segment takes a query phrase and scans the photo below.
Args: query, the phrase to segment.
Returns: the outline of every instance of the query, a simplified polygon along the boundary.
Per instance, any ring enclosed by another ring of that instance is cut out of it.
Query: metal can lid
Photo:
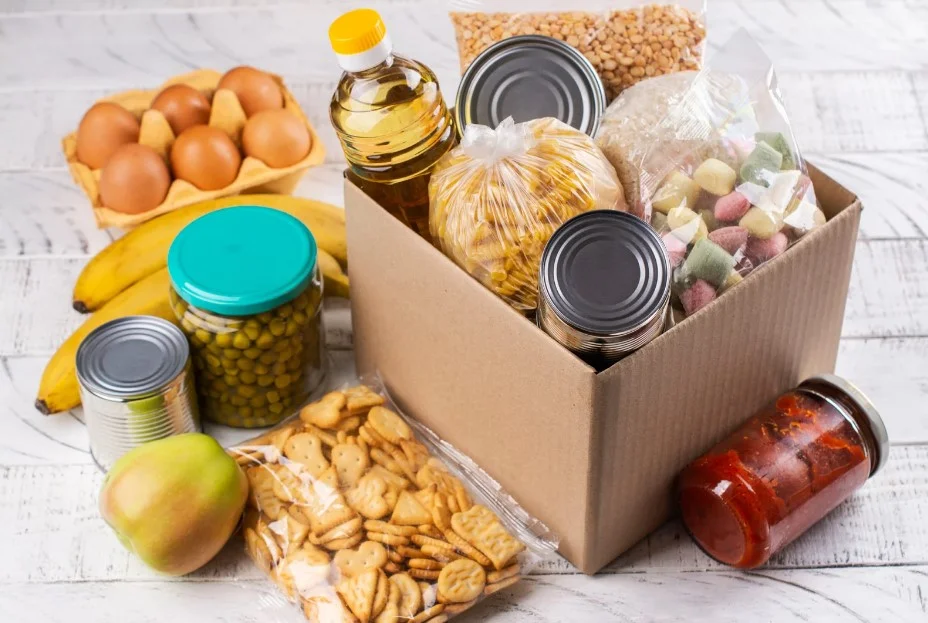
[[[802,382],[801,386],[827,385],[837,389],[847,397],[864,417],[865,423],[857,420],[858,424],[867,426],[875,444],[875,448],[878,455],[871,468],[871,477],[888,462],[890,450],[890,443],[887,429],[879,412],[870,400],[856,385],[834,374],[821,374],[809,378]]]
[[[522,35],[505,39],[487,48],[469,65],[462,78],[456,97],[456,122],[461,132],[470,122],[496,128],[506,117],[512,117],[517,123],[545,117],[553,117],[591,136],[597,131],[606,103],[605,89],[591,62],[572,46],[551,37],[536,35]]]
[[[657,233],[644,221],[628,213],[611,210],[596,210],[579,215],[569,220],[556,231],[545,246],[541,261],[540,286],[542,294],[551,308],[564,322],[585,333],[604,336],[622,335],[637,330],[665,311],[670,295],[671,271],[667,251]]]
[[[101,398],[117,401],[144,398],[158,393],[184,370],[189,356],[189,347],[186,337],[177,327],[160,318],[149,316],[129,316],[107,322],[90,333],[79,346],[76,357],[76,368],[79,381],[83,388]]]
[[[229,316],[247,316],[271,310],[297,297],[309,285],[317,260],[317,245],[311,232],[300,220],[282,211],[257,205],[224,208],[201,216],[182,229],[169,248],[167,264],[172,284],[179,295],[190,304],[206,311]]]

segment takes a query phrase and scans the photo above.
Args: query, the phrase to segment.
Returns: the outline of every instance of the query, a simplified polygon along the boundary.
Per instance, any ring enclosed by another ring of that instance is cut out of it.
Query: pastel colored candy
[[[734,188],[737,177],[737,173],[727,164],[717,159],[711,158],[703,162],[693,173],[693,179],[701,188],[714,195],[721,196],[729,194]]]
[[[789,143],[783,133],[777,132],[757,132],[755,135],[755,141],[766,143],[782,155],[782,159],[781,170],[797,168]]]
[[[684,207],[678,207],[672,209],[667,216],[667,224],[672,234],[685,244],[689,244],[696,240],[701,239],[706,237],[709,232],[705,223],[695,211]]]
[[[689,177],[680,171],[676,170],[669,174],[652,199],[652,206],[655,212],[667,214],[672,209],[678,207],[694,208],[701,192],[700,186]]]
[[[742,181],[768,186],[772,183],[774,175],[779,172],[783,161],[782,154],[765,142],[760,140],[754,149],[743,162],[740,171]]]
[[[722,285],[725,281],[736,263],[735,259],[719,245],[708,239],[701,239],[696,242],[685,261],[684,266],[685,274],[705,281],[717,286]]]
[[[717,293],[714,287],[709,283],[700,279],[696,279],[692,285],[681,293],[679,297],[682,305],[688,316],[701,309],[716,299]]]
[[[698,211],[700,217],[705,223],[709,232],[713,231],[719,227],[719,224],[714,214],[712,209],[702,209]]]
[[[743,277],[740,273],[736,271],[732,271],[729,276],[719,290],[720,293],[724,292],[728,290],[739,283],[743,281]]]
[[[755,265],[772,259],[786,250],[788,245],[788,239],[784,233],[778,232],[769,239],[749,238],[745,252],[746,256],[750,258]]]
[[[734,191],[718,199],[715,204],[714,209],[714,215],[719,221],[732,222],[736,222],[748,211],[751,206],[749,199],[740,192]]]
[[[744,249],[748,239],[748,232],[745,228],[738,226],[730,226],[715,230],[708,235],[708,239],[718,245],[728,253],[733,256]]]
[[[651,225],[654,230],[658,232],[664,231],[668,228],[667,223],[667,218],[666,214],[657,211],[653,211],[651,218]]]
[[[777,213],[767,212],[757,207],[753,207],[739,220],[739,225],[747,230],[753,237],[764,239],[769,239],[782,228],[782,222]]]
[[[678,239],[673,235],[669,233],[666,233],[661,236],[667,250],[671,265],[674,267],[678,266],[684,259],[687,251],[687,245]]]

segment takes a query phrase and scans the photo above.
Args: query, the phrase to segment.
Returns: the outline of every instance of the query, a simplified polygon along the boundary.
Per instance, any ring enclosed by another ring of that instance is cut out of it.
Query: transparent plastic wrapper
[[[547,35],[566,42],[576,48],[590,61],[602,80],[609,100],[626,88],[646,78],[687,70],[700,69],[703,59],[706,34],[705,20],[706,0],[679,0],[675,2],[653,2],[630,0],[585,0],[577,3],[564,0],[542,0],[530,3],[514,0],[449,0],[450,17],[455,29],[462,72],[484,49],[497,42],[513,36],[531,34]]]
[[[662,236],[674,267],[674,290],[678,303],[688,316],[712,301],[757,267],[781,253],[805,233],[825,222],[789,123],[771,63],[757,44],[744,31],[737,33],[701,72],[654,79],[629,89],[610,105],[595,140],[629,186],[627,197]]]
[[[539,263],[546,242],[561,224],[575,215],[594,209],[626,209],[624,194],[614,169],[587,135],[553,118],[544,118],[518,124],[507,118],[495,129],[475,124],[466,126],[461,144],[439,161],[430,179],[430,229],[434,243],[460,266],[517,310],[527,314],[536,308]]]
[[[442,622],[466,610],[485,597],[515,584],[530,567],[555,552],[558,543],[543,524],[532,518],[479,467],[421,425],[397,413],[377,377],[360,380],[362,384],[332,392],[303,408],[299,414],[265,434],[228,450],[247,473],[251,489],[243,527],[247,552],[293,604],[299,604],[308,620],[321,623],[405,623]]]

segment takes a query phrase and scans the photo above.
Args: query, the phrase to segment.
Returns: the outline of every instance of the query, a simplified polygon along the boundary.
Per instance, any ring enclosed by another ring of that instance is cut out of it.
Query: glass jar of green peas
[[[188,224],[174,240],[168,254],[172,304],[182,329],[190,341],[201,413],[206,418],[226,425],[249,428],[273,425],[293,413],[323,381],[326,368],[322,311],[322,278],[317,263],[317,247],[311,232],[298,220],[284,212],[260,206],[239,206],[212,212]]]

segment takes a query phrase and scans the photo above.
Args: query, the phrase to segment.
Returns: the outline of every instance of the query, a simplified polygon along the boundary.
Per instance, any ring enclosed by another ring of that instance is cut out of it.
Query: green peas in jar
[[[302,222],[278,210],[257,206],[239,206],[216,211],[193,221],[178,234],[168,253],[168,267],[172,283],[171,304],[190,343],[195,367],[204,372],[197,377],[201,413],[208,419],[231,426],[262,427],[276,424],[304,403],[325,376],[324,329],[322,315],[322,285],[315,240]]]

